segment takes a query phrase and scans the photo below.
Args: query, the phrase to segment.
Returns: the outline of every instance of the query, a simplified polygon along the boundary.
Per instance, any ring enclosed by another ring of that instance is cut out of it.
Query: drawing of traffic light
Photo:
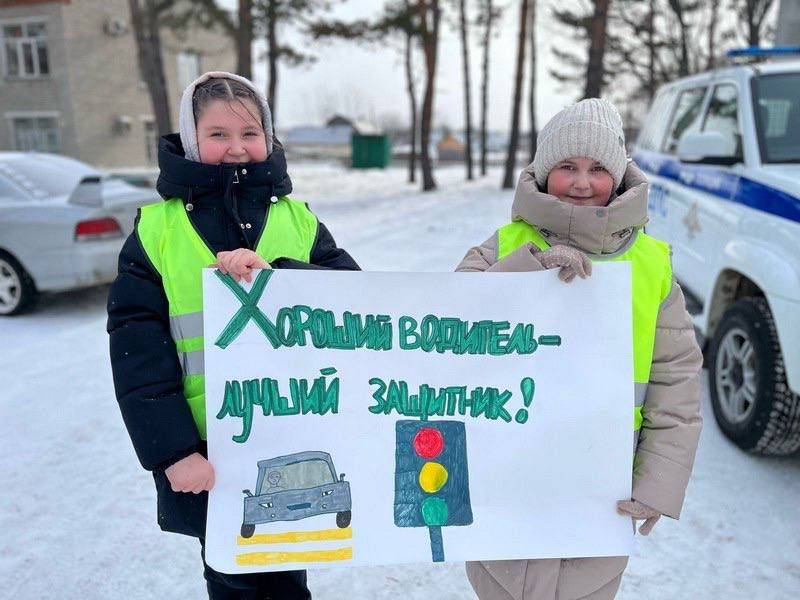
[[[441,528],[448,526],[466,526],[474,522],[470,502],[465,426],[461,421],[430,421],[398,420],[396,424],[396,460],[394,516],[395,525],[401,527],[428,527],[431,542],[432,558],[434,562],[444,562],[444,548]]]

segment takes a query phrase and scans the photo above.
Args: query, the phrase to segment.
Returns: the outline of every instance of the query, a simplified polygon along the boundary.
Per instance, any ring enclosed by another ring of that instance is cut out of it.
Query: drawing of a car
[[[244,491],[244,513],[240,536],[248,538],[253,535],[257,524],[279,521],[292,521],[329,513],[336,513],[336,525],[341,529],[349,526],[351,519],[351,498],[349,482],[344,481],[345,474],[337,475],[330,453],[318,451],[307,451],[258,461],[259,469],[255,495],[248,489]]]

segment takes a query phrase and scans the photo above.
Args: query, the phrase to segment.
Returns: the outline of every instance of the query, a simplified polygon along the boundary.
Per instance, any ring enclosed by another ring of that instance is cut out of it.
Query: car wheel
[[[345,528],[349,526],[351,521],[351,511],[343,511],[336,514],[336,523],[339,528]]]
[[[738,300],[725,313],[711,341],[709,360],[709,376],[710,396],[715,417],[724,434],[741,448],[751,452],[774,455],[788,455],[800,449],[800,396],[791,392],[787,385],[784,365],[774,321],[765,298],[750,297]]]
[[[251,538],[255,531],[255,524],[242,524],[240,534],[241,532],[241,537],[246,538]]]
[[[7,253],[0,251],[0,315],[7,316],[19,314],[32,307],[38,295],[33,281],[26,271],[14,257]]]

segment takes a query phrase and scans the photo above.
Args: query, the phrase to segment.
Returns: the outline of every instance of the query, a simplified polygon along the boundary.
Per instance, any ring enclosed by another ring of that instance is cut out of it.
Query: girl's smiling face
[[[205,105],[196,127],[199,152],[201,162],[207,164],[261,162],[267,159],[267,149],[265,133],[260,120],[258,107],[251,100],[238,98],[234,101],[214,100]]]
[[[606,169],[598,162],[593,159],[584,157],[573,157],[560,162],[550,171],[547,181],[547,193],[558,197],[561,201],[576,205],[597,206],[604,206],[608,203],[614,186],[613,179]]]

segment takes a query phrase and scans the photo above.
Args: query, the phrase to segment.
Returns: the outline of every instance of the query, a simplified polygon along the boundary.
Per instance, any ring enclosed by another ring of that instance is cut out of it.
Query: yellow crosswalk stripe
[[[244,538],[241,536],[237,536],[237,545],[243,545],[270,544],[283,543],[297,543],[311,541],[338,540],[352,539],[352,527],[343,528],[307,531],[298,531],[255,535],[249,538]]]
[[[346,547],[341,549],[298,552],[257,552],[241,554],[236,556],[236,563],[240,566],[251,566],[290,563],[300,563],[327,562],[345,560],[350,560],[353,556],[352,547]]]

